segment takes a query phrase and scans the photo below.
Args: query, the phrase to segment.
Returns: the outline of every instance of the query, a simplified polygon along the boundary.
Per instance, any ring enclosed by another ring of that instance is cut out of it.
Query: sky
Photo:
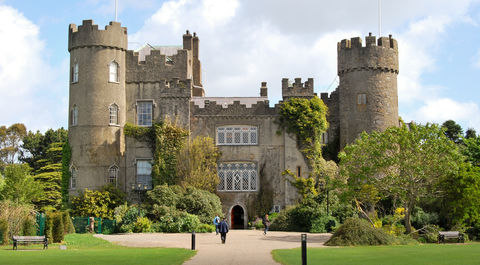
[[[261,82],[266,80],[271,105],[281,100],[281,78],[315,78],[315,93],[332,92],[338,84],[336,70],[337,42],[357,36],[363,37],[369,34],[387,36],[391,33],[398,42],[400,70],[398,77],[399,115],[406,121],[442,123],[452,118],[466,130],[471,127],[480,132],[480,92],[478,88],[480,73],[480,0],[407,0],[401,1],[381,0],[381,24],[378,19],[379,0],[339,0],[335,1],[313,0],[169,0],[165,1],[147,0],[118,0],[118,21],[128,28],[130,50],[147,43],[158,45],[182,45],[182,36],[187,28],[199,36],[204,88],[207,96],[258,96]],[[91,19],[102,28],[115,18],[115,0],[56,1],[52,0],[0,0],[0,126],[21,122],[31,131],[67,127],[68,111],[68,85],[69,54],[67,48],[69,23],[82,24],[83,19]]]

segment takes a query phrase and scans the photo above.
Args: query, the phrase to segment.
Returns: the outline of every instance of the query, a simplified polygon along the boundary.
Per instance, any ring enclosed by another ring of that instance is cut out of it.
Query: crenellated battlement
[[[396,40],[392,38],[392,34],[387,37],[382,37],[377,40],[375,36],[372,36],[370,32],[368,36],[365,37],[365,47],[362,43],[362,39],[358,37],[343,40],[337,44],[338,64],[338,75],[342,75],[349,72],[362,71],[375,71],[390,72],[398,74],[399,69],[398,60],[398,45]]]
[[[337,50],[339,51],[347,49],[377,47],[390,48],[398,52],[398,45],[396,40],[392,38],[392,35],[389,35],[389,37],[381,37],[376,41],[376,36],[372,36],[370,32],[369,35],[365,37],[365,46],[362,45],[362,39],[359,37],[354,37],[350,39],[344,39],[337,43]]]
[[[234,101],[233,104],[219,104],[215,101],[205,101],[203,108],[191,102],[192,106],[192,112],[194,116],[210,116],[215,117],[222,116],[226,117],[231,116],[241,117],[252,116],[268,116],[277,115],[278,111],[278,106],[271,108],[269,105],[268,99],[264,101],[260,101],[248,107],[246,104],[241,104],[240,101]]]
[[[70,24],[69,27],[68,50],[69,52],[73,49],[85,47],[92,47],[97,46],[125,50],[126,50],[128,46],[127,27],[121,27],[121,23],[117,22],[111,22],[106,26],[104,30],[99,30],[97,25],[93,23],[93,20],[83,20],[82,25],[77,27],[76,24]]]
[[[150,54],[145,56],[145,60],[140,62],[138,53],[130,50],[126,52],[127,69],[126,70],[126,82],[156,82],[165,79],[171,79],[175,78],[182,79],[187,79],[189,76],[188,59],[189,61],[189,51],[185,49],[179,49],[176,54],[169,56],[162,54],[160,50],[151,50]]]
[[[291,97],[305,97],[310,98],[314,96],[314,83],[313,78],[310,78],[305,82],[303,84],[301,78],[295,78],[295,82],[294,83],[290,83],[288,78],[283,78],[282,81],[282,96],[284,100],[285,100]]]

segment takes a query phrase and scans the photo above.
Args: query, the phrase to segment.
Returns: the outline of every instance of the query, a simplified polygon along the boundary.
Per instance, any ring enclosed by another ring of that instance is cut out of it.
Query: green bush
[[[332,232],[333,228],[337,226],[338,223],[336,219],[332,216],[324,215],[312,221],[312,225],[310,231],[308,232],[313,233],[323,233]]]
[[[195,228],[195,232],[200,233],[207,233],[214,232],[215,230],[215,226],[211,224],[207,224],[201,223]]]
[[[177,186],[177,187],[165,185],[159,185],[155,186],[152,190],[147,192],[148,198],[149,198],[148,202],[153,205],[167,206],[171,206],[176,205],[180,197],[182,196],[183,192],[182,188]],[[177,192],[180,191],[179,193]]]
[[[110,186],[106,186],[100,191],[94,191],[86,189],[78,196],[72,198],[72,212],[75,216],[98,217],[110,219],[114,219],[114,209],[124,203],[124,200],[121,194],[123,194],[115,188]]]
[[[295,206],[287,208],[279,213],[277,217],[272,221],[270,229],[273,231],[286,231],[309,232],[312,228],[312,221],[321,218],[324,214],[321,207],[317,202],[312,199],[306,199],[301,203]]]
[[[184,196],[180,198],[176,206],[177,209],[186,211],[191,214],[197,215],[199,219],[202,223],[210,224],[216,215],[222,212],[221,202],[218,196],[212,193],[192,187],[187,187]]]
[[[439,222],[439,216],[436,212],[430,213],[425,212],[419,207],[415,207],[414,211],[411,217],[411,221],[413,226],[418,229],[419,229],[426,226],[430,224],[438,224]]]
[[[255,228],[261,230],[259,229],[264,229],[264,226],[261,218],[257,218],[254,222],[253,224],[253,228],[254,226]]]
[[[332,236],[324,245],[331,246],[341,246],[364,245],[389,245],[394,243],[394,237],[388,234],[382,230],[374,227],[368,222],[366,220],[355,218],[349,218],[337,230]]]
[[[420,233],[419,241],[429,243],[437,243],[438,241],[438,232],[441,231],[440,227],[436,225],[426,225],[422,231],[421,235]]]
[[[51,243],[53,239],[53,217],[54,213],[53,212],[50,212],[46,213],[45,227],[44,234]]]
[[[53,215],[53,221],[52,219],[53,225],[52,230],[53,242],[55,243],[60,242],[63,240],[64,236],[63,214],[60,212],[58,212]]]
[[[137,206],[129,206],[125,212],[123,212],[124,208],[124,206],[120,206],[122,211],[119,210],[123,216],[116,216],[115,218],[116,220],[120,219],[121,221],[117,223],[120,232],[133,232],[135,228],[135,224],[140,217],[145,217],[145,210],[137,208]]]
[[[72,219],[68,211],[63,211],[62,213],[62,217],[64,229],[64,234],[68,234],[75,233],[75,230]]]
[[[160,217],[155,227],[155,231],[159,232],[174,233],[186,232],[190,232],[200,225],[199,218],[195,215],[190,214],[184,211],[180,211],[173,208],[164,207],[165,213],[164,215]]]
[[[284,210],[279,213],[275,220],[271,222],[270,230],[273,231],[289,231],[289,219],[290,211],[294,208],[290,206],[291,207],[288,207]],[[261,223],[261,218],[260,220],[260,225]]]
[[[7,220],[3,219],[0,219],[0,234],[1,244],[6,245],[9,243],[9,226]]]
[[[150,232],[152,231],[151,227],[152,225],[152,221],[151,221],[146,217],[138,217],[136,221],[133,225],[133,232],[135,233]]]
[[[23,223],[22,232],[21,234],[25,236],[35,236],[37,231],[37,225],[34,219],[32,218],[26,218]]]

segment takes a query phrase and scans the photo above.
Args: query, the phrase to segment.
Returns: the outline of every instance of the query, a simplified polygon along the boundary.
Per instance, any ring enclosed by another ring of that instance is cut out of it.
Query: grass
[[[480,243],[470,243],[468,244],[432,244],[418,245],[384,246],[340,247],[312,248],[307,248],[307,264],[311,265],[315,264],[330,265],[343,264],[382,265],[406,265],[425,264],[443,265],[460,264],[465,265],[476,264],[480,264]],[[277,262],[286,265],[301,264],[301,249],[294,249],[276,250],[272,251],[273,257]]]
[[[0,264],[4,265],[11,264],[43,264],[47,265],[56,264],[88,265],[93,264],[139,264],[143,265],[156,264],[168,265],[172,264],[181,264],[195,255],[196,251],[177,248],[130,248],[116,245],[102,239],[96,238],[89,234],[73,234],[65,236],[65,244],[68,250],[59,250],[59,244],[49,244],[49,250],[42,250],[43,245],[19,245],[18,251],[13,251],[11,245],[0,248]]]

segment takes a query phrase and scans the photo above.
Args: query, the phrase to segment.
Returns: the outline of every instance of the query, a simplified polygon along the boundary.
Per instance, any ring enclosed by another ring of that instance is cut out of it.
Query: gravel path
[[[301,233],[293,232],[270,232],[264,237],[263,231],[255,230],[231,230],[227,235],[226,244],[221,244],[220,236],[213,233],[202,233],[196,234],[196,248],[198,252],[192,259],[185,262],[184,265],[214,265],[219,264],[224,265],[263,264],[261,265],[278,264],[272,259],[271,251],[275,249],[282,249],[297,248],[301,246]],[[164,247],[191,248],[191,234],[186,233],[178,234],[146,233],[140,234],[100,235],[95,236],[121,245],[133,247]],[[307,234],[307,247],[322,247],[324,242],[327,241],[331,234]]]

